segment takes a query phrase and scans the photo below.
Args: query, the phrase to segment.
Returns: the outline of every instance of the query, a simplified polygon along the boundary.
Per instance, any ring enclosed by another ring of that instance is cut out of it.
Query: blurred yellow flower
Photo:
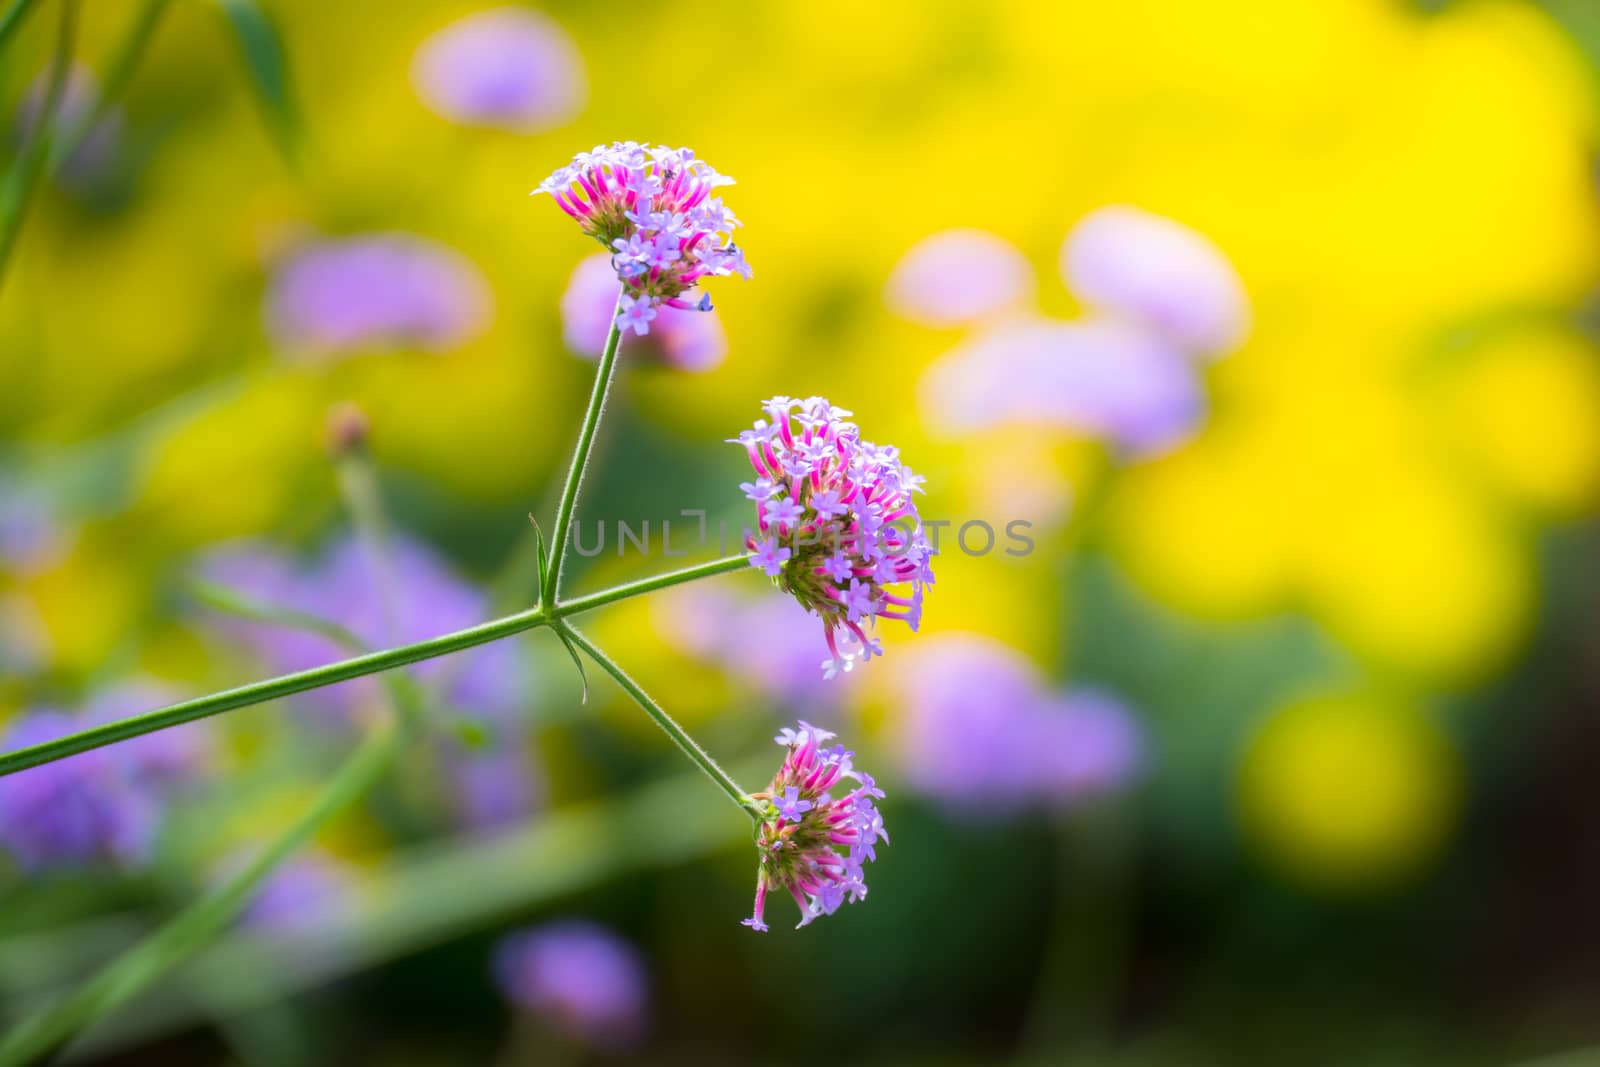
[[[1388,884],[1420,873],[1435,859],[1454,829],[1460,803],[1461,769],[1452,743],[1417,707],[1370,692],[1351,692],[1297,700],[1275,711],[1249,742],[1242,755],[1237,786],[1240,817],[1247,837],[1270,863],[1288,875],[1322,887],[1340,889]]]
[[[1466,472],[1496,494],[1536,515],[1570,516],[1593,507],[1600,484],[1600,354],[1593,346],[1562,330],[1545,328],[1498,335],[1457,356],[1461,364],[1440,383],[1440,418],[1445,436]]]
[[[146,549],[120,563],[132,569],[239,532],[293,533],[333,503],[318,436],[327,403],[355,398],[373,414],[377,457],[460,496],[523,511],[563,454],[588,368],[562,345],[557,301],[573,266],[595,250],[524,198],[533,181],[579,148],[625,135],[692,145],[741,180],[739,205],[757,284],[716,296],[731,348],[725,365],[708,375],[641,374],[626,366],[616,397],[665,429],[699,440],[731,432],[727,413],[771,393],[832,395],[934,476],[932,510],[992,520],[1032,510],[1043,526],[1096,486],[1081,444],[1019,431],[948,449],[929,439],[909,385],[962,336],[896,320],[881,296],[896,261],[931,232],[979,226],[1014,244],[1036,273],[1038,310],[1055,316],[1075,310],[1054,272],[1068,227],[1100,206],[1129,203],[1203,232],[1236,264],[1253,306],[1250,342],[1209,371],[1215,401],[1207,431],[1177,454],[1137,465],[1110,491],[1110,544],[1137,582],[1170,605],[1211,619],[1304,608],[1361,657],[1441,686],[1467,683],[1514,655],[1534,610],[1533,522],[1587,510],[1600,474],[1600,388],[1590,350],[1556,319],[1600,279],[1600,229],[1588,156],[1597,126],[1592,92],[1572,45],[1533,4],[1488,0],[1427,14],[1391,0],[1226,0],[1198,7],[1176,0],[1074,5],[1006,1],[992,11],[887,0],[869,11],[835,0],[781,15],[729,3],[707,20],[638,14],[659,47],[711,51],[738,92],[689,113],[669,94],[640,94],[626,58],[605,47],[609,15],[576,6],[554,16],[582,51],[591,102],[568,125],[529,136],[457,126],[427,110],[407,76],[428,35],[483,5],[451,0],[372,18],[368,7],[288,0],[280,13],[314,148],[300,176],[276,160],[207,12],[174,9],[130,95],[131,134],[179,98],[214,100],[154,145],[129,198],[104,217],[60,194],[45,198],[0,306],[0,418],[29,437],[76,436],[223,372],[245,383],[149,446],[117,532]],[[261,302],[273,269],[297,239],[399,229],[443,243],[474,262],[494,293],[495,321],[460,351],[374,353],[325,370],[273,367]],[[990,628],[1043,653],[1055,646],[1047,541],[1034,562],[950,560],[928,625]],[[1546,308],[1551,325],[1497,333],[1460,358],[1432,367],[1438,337],[1485,315]],[[86,32],[98,55],[123,21],[97,13]]]

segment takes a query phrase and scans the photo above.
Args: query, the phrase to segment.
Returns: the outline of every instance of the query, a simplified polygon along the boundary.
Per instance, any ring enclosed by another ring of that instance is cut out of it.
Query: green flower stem
[[[384,773],[400,750],[398,731],[388,722],[377,727],[339,770],[310,807],[283,834],[264,848],[249,864],[152,935],[116,959],[64,999],[10,1031],[0,1042],[0,1067],[12,1067],[32,1062],[67,1040],[87,1024],[108,1013],[211,940],[237,916],[258,886],[289,856],[313,837],[319,828],[360,797]]]
[[[761,819],[761,809],[743,789],[643,690],[641,686],[614,661],[580,632],[563,621],[554,624],[597,664],[613,677],[624,690],[640,705],[679,748],[741,808],[754,819]]]
[[[189,594],[201,604],[215,611],[233,615],[244,620],[301,631],[322,637],[349,652],[358,654],[369,651],[353,633],[346,628],[314,614],[286,608],[243,595],[226,586],[208,581],[195,581],[189,585]]]
[[[623,332],[616,321],[614,312],[612,324],[600,360],[572,461],[562,492],[552,533],[551,558],[545,577],[541,599],[542,604],[555,604],[559,591],[559,579],[570,539],[570,526],[577,499],[613,375],[614,367]],[[619,291],[617,310],[621,309],[621,295]]]
[[[317,668],[293,673],[179,703],[141,715],[112,722],[33,747],[0,756],[0,776],[219,713],[295,694],[462,650],[525,631],[549,621],[539,608],[411,645],[358,656]]]
[[[553,614],[558,618],[563,618],[613,603],[698,579],[750,568],[749,557],[743,553],[665,573],[661,575],[624,584],[613,588],[560,603]]]
[[[109,113],[119,99],[138,67],[171,0],[145,0],[108,64],[97,98],[89,112],[63,130],[52,146],[49,155],[50,171],[54,174]]]
[[[191,584],[189,592],[202,604],[214,610],[247,620],[314,634],[323,637],[353,655],[365,654],[371,651],[357,636],[345,628],[316,615],[282,607],[242,595],[224,586],[200,581]],[[382,678],[393,710],[407,729],[415,732],[423,725],[426,714],[423,692],[413,679],[403,674],[386,673]]]
[[[14,162],[0,191],[0,281],[19,236],[32,196],[46,169],[54,136],[54,125],[65,90],[76,28],[77,0],[61,0],[58,30],[45,96],[34,127]]]
[[[396,648],[359,655],[324,666],[288,674],[164,707],[144,714],[110,722],[42,744],[0,755],[0,777],[110,744],[225,712],[445,655],[515,635],[585,611],[686,582],[747,567],[746,557],[736,556],[637,581],[557,605],[551,613],[537,607],[459,631]]]

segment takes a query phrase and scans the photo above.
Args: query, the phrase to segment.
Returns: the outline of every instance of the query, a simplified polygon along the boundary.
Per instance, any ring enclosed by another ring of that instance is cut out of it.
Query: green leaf
[[[38,6],[38,0],[13,0],[0,15],[0,51],[4,48],[11,38],[20,28],[32,10]]]
[[[130,22],[128,30],[110,59],[94,106],[61,131],[53,143],[49,157],[49,169],[55,173],[111,112],[122,96],[142,60],[171,0],[144,0],[143,5]]]
[[[291,91],[286,53],[277,27],[255,0],[218,0],[238,43],[248,77],[270,132],[292,168],[299,165],[303,143],[303,131]]]
[[[259,886],[287,859],[312,839],[316,832],[360,798],[389,767],[399,750],[399,734],[386,724],[370,734],[293,824],[256,854],[240,871],[207,893],[151,935],[110,962],[66,996],[39,1010],[0,1038],[0,1067],[15,1067],[36,1062],[94,1022],[109,1014],[214,939],[243,909]]]
[[[536,601],[542,593],[543,579],[548,563],[547,552],[540,527],[534,516],[529,513],[530,528],[520,537],[490,583],[491,605],[498,615],[526,608],[528,589],[533,589]]]
[[[582,685],[582,691],[581,702],[586,705],[589,691],[585,667],[581,657],[571,638],[562,624],[556,623],[552,628],[568,651],[578,671]]]
[[[533,514],[529,512],[529,519],[532,527],[534,544],[534,585],[536,596],[540,595],[543,584],[543,578],[548,566],[548,559],[541,528]]]
[[[20,150],[0,189],[0,277],[3,273],[17,242],[33,195],[47,167],[51,145],[57,133],[56,126],[59,108],[64,97],[76,30],[77,0],[62,0],[55,48],[52,57],[45,96],[35,128]],[[0,25],[0,33],[8,33],[20,19],[15,8],[6,13],[6,22]]]
[[[341,626],[319,616],[271,604],[248,597],[226,586],[202,580],[190,582],[189,590],[194,599],[208,608],[250,621],[313,633],[326,638],[349,651],[358,653],[366,651],[365,646],[353,633]]]
[[[705,803],[704,781],[689,774],[654,782],[627,793],[545,812],[501,833],[427,843],[385,858],[372,869],[367,882],[376,891],[361,895],[358,907],[332,900],[307,911],[302,924],[269,937],[235,927],[138,1002],[137,1009],[109,1013],[72,1050],[83,1056],[96,1056],[190,1028],[210,1018],[251,1013],[291,996],[479,930],[489,930],[550,901],[569,897],[611,880],[675,865],[741,844],[747,830],[718,805]],[[55,943],[18,944],[15,939],[0,938],[0,973],[20,972],[44,951],[50,970],[32,992],[18,992],[14,1006],[31,1007],[48,1002],[49,991],[67,984],[77,969],[63,964],[103,959],[105,930],[75,929],[55,933]],[[738,771],[751,778],[771,770],[764,757]]]

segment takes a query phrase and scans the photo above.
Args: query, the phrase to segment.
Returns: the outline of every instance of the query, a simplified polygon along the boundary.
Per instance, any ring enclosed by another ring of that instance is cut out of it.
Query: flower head
[[[710,311],[708,298],[684,299],[702,278],[735,274],[748,278],[751,272],[731,234],[740,223],[711,191],[734,182],[695,157],[691,150],[617,142],[579,155],[540,184],[534,193],[547,193],[611,254],[611,265],[624,289],[616,321],[641,337],[649,333],[656,308]]]
[[[800,907],[802,928],[821,915],[833,913],[842,903],[863,900],[867,894],[863,865],[876,859],[875,844],[889,839],[874,801],[885,796],[869,775],[852,769],[852,754],[841,745],[823,746],[835,735],[803,721],[795,728],[784,728],[774,740],[788,749],[785,759],[767,791],[752,796],[763,804],[764,813],[757,835],[759,869],[753,915],[741,923],[761,932],[768,929],[763,916],[767,893],[775,888],[788,892]]]
[[[764,487],[745,491],[756,503],[758,530],[746,532],[751,562],[822,621],[829,657],[822,666],[830,678],[879,653],[879,642],[866,632],[878,617],[905,621],[914,631],[919,627],[924,585],[933,583],[931,560],[934,550],[926,538],[913,497],[923,480],[898,460],[898,449],[862,441],[857,426],[845,420],[851,413],[817,396],[800,401],[778,396],[764,404],[767,417],[733,441],[745,447],[761,487],[770,484],[774,492],[763,498]]]

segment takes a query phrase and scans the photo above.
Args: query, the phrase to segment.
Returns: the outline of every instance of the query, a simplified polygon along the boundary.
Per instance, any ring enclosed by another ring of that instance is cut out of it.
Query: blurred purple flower
[[[1208,238],[1170,219],[1128,206],[1100,208],[1080,221],[1066,239],[1060,264],[1068,286],[1086,304],[1149,326],[1180,349],[1196,354],[1219,355],[1238,347],[1249,330],[1250,310],[1244,288],[1231,262]]]
[[[148,861],[168,799],[175,788],[199,774],[205,751],[192,726],[153,733],[112,747],[97,749],[0,778],[0,844],[25,871],[106,863],[133,869]],[[7,751],[30,747],[76,732],[98,720],[93,716],[72,716],[49,708],[22,713],[5,733],[3,743]]]
[[[189,784],[203,773],[214,753],[209,724],[196,723],[163,730],[119,742],[114,753],[124,771],[142,783],[165,787]],[[92,723],[111,722],[178,702],[184,695],[167,686],[145,680],[133,680],[103,689],[90,698],[85,708],[85,718]]]
[[[0,593],[0,671],[19,676],[43,670],[49,659],[51,644],[50,637],[36,605],[31,598],[15,593]]]
[[[299,852],[277,870],[257,891],[241,916],[241,925],[263,934],[291,932],[304,927],[321,913],[340,908],[353,897],[357,884],[354,872],[344,863],[321,849]]]
[[[583,920],[563,920],[508,935],[495,949],[494,972],[503,995],[516,1007],[533,1013],[569,1037],[595,1046],[615,1048],[637,1041],[645,1031],[649,992],[644,964],[634,947],[601,925]]]
[[[1095,688],[1074,688],[1047,700],[1041,708],[1036,728],[1036,754],[1038,761],[1033,774],[1041,794],[1055,802],[1064,804],[1116,790],[1134,778],[1142,768],[1144,757],[1144,739],[1136,719],[1119,697]]]
[[[884,297],[891,310],[909,320],[931,327],[948,327],[970,322],[1023,303],[1033,294],[1035,279],[1031,264],[1015,246],[995,235],[976,229],[956,229],[928,236],[904,255],[889,277]]]
[[[276,343],[290,352],[329,356],[366,348],[411,346],[441,352],[461,345],[483,331],[492,315],[492,298],[486,278],[472,262],[454,250],[423,237],[402,233],[376,233],[314,242],[294,251],[273,276],[266,299],[267,324]]]
[[[542,799],[540,781],[524,751],[521,736],[497,738],[493,746],[484,750],[458,753],[446,758],[457,815],[462,825],[475,830],[491,830],[520,822],[537,809]]]
[[[816,618],[789,598],[761,597],[740,604],[734,625],[723,624],[727,629],[724,651],[729,669],[756,689],[794,708],[812,708],[837,704],[837,686],[818,674],[815,645]],[[842,684],[842,678],[832,682]]]
[[[860,676],[854,672],[828,681],[817,670],[815,647],[816,618],[790,599],[781,597],[745,598],[700,582],[652,599],[656,631],[663,640],[690,657],[713,664],[778,707],[809,714],[841,706],[858,685]]]
[[[218,550],[199,565],[206,579],[264,604],[307,613],[342,626],[369,647],[386,647],[420,640],[483,622],[489,607],[486,595],[456,575],[427,546],[403,537],[391,537],[380,557],[362,540],[344,536],[308,562],[294,562],[268,546],[249,543]],[[518,821],[536,809],[542,797],[542,777],[526,751],[524,721],[526,679],[515,647],[502,642],[489,644],[407,668],[451,710],[478,718],[490,738],[484,747],[472,750],[452,739],[438,749],[453,807],[461,824],[479,830]],[[227,617],[218,619],[218,627],[258,655],[269,670],[279,673],[301,670],[343,658],[348,651],[327,638],[302,630]],[[367,677],[308,692],[295,698],[319,716],[345,722],[376,697],[381,682]]]
[[[632,358],[665,364],[680,371],[707,372],[722,363],[727,351],[726,333],[715,311],[688,311],[661,304],[647,336],[623,335],[622,352]],[[607,340],[620,287],[609,256],[601,252],[578,264],[560,301],[565,341],[570,350],[585,357],[598,358]]]
[[[1169,449],[1192,434],[1205,415],[1205,397],[1193,368],[1184,355],[1141,326],[1108,319],[1072,322],[1032,319],[997,326],[947,354],[926,370],[919,385],[924,416],[934,428],[957,435],[1008,424],[1036,424],[1060,427],[1110,439],[1135,456],[1148,456]]]
[[[1006,814],[1028,805],[1034,793],[1031,769],[1035,764],[1036,719],[1045,684],[1043,677],[1020,653],[996,640],[976,635],[957,634],[936,636],[914,650],[909,666],[901,668],[897,700],[904,712],[897,739],[902,774],[909,788],[963,811]]]
[[[346,536],[335,541],[313,560],[297,564],[269,546],[247,543],[218,550],[199,565],[206,579],[269,605],[305,612],[339,624],[373,649],[417,641],[485,621],[489,607],[486,595],[456,575],[425,545],[401,536],[390,537],[381,557],[361,540]],[[440,688],[443,701],[501,725],[517,722],[523,708],[524,690],[516,648],[504,643],[493,643],[408,667],[423,684]],[[280,673],[302,670],[342,658],[348,653],[329,639],[297,629],[228,618],[218,624],[254,651],[271,670]],[[358,704],[370,701],[378,683],[367,677],[316,690],[296,698],[325,711],[349,715]]]
[[[507,7],[482,11],[457,20],[424,40],[416,53],[411,70],[413,86],[427,107],[445,118],[464,125],[502,128],[526,134],[559,126],[573,119],[584,105],[588,90],[581,56],[568,34],[551,19],[525,8]]]
[[[111,107],[92,127],[84,132],[78,144],[62,163],[58,175],[63,184],[77,191],[89,190],[106,174],[114,162],[124,134],[124,119],[121,107]],[[56,135],[76,130],[81,122],[86,121],[99,103],[100,91],[98,80],[88,68],[75,63],[68,71],[52,126]],[[24,95],[18,108],[16,126],[19,141],[29,140],[37,130],[47,94],[49,74],[47,70],[36,77]]]
[[[31,574],[48,567],[59,555],[68,536],[58,520],[55,510],[46,498],[37,492],[0,479],[0,572]]]
[[[911,789],[938,800],[953,812],[999,817],[1037,806],[1066,806],[1125,786],[1139,770],[1143,745],[1137,722],[1123,704],[1107,693],[1087,688],[1052,694],[1043,675],[1020,653],[997,640],[974,634],[949,634],[933,639],[921,646],[901,675],[896,698],[904,710],[896,741],[903,777]]]

